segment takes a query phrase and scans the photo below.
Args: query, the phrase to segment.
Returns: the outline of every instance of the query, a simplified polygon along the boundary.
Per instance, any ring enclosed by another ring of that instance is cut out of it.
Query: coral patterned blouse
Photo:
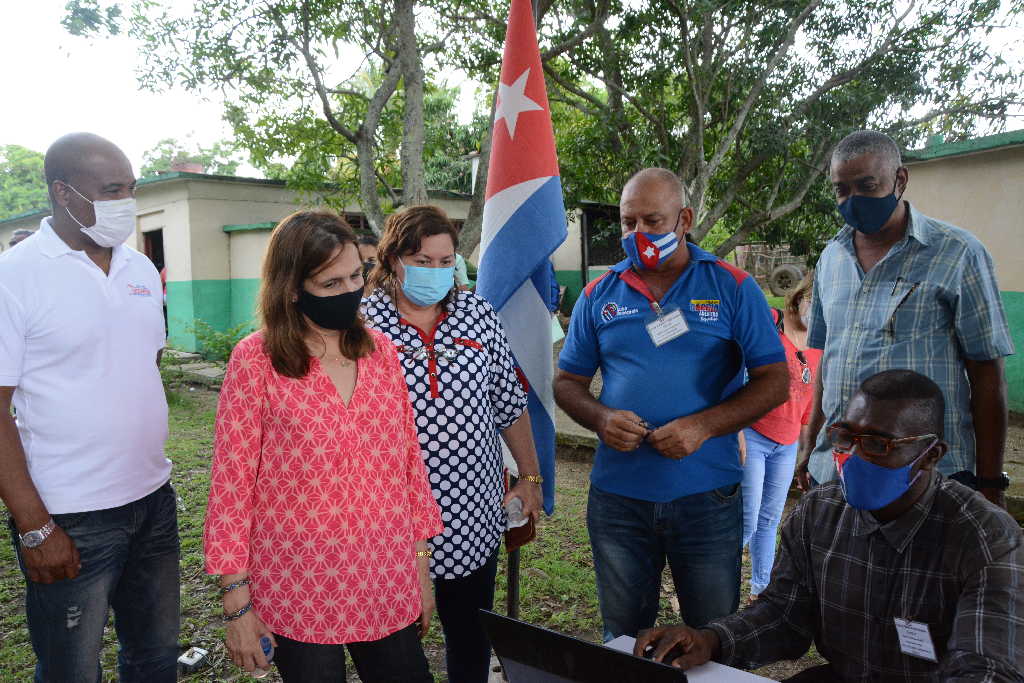
[[[303,642],[329,644],[377,640],[410,625],[420,615],[420,589],[415,560],[415,542],[441,533],[440,511],[428,484],[404,376],[391,341],[378,332],[371,332],[377,350],[357,362],[357,384],[347,406],[315,357],[308,374],[299,380],[276,374],[256,332],[239,343],[232,354],[222,387],[217,416],[212,476],[204,537],[207,573],[228,575],[249,569],[254,610],[272,632]]]

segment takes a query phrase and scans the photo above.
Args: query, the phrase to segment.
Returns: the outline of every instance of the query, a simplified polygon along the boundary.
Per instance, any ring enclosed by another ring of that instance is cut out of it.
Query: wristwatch
[[[56,524],[51,518],[44,526],[38,529],[29,531],[19,536],[21,542],[24,547],[30,549],[36,548],[41,545],[56,528]]]
[[[1010,486],[1010,479],[1007,473],[1003,472],[1000,477],[988,478],[976,477],[976,489],[996,489],[1005,491]]]

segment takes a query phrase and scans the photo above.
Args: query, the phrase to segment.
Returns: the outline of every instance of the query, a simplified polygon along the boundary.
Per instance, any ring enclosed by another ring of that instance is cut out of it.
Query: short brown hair
[[[393,266],[393,261],[402,256],[419,252],[424,238],[440,234],[447,234],[451,237],[454,247],[458,248],[458,231],[445,212],[437,206],[429,205],[422,205],[409,207],[393,214],[386,219],[378,249],[377,263],[369,277],[370,290],[381,288],[393,298],[397,295],[400,280]]]
[[[310,356],[304,337],[309,329],[304,317],[294,302],[294,298],[303,285],[303,281],[323,269],[339,247],[356,246],[356,235],[342,217],[330,210],[297,211],[283,219],[272,232],[263,264],[262,281],[258,306],[263,320],[263,346],[275,370],[281,375],[294,378],[304,377],[309,372]],[[374,343],[360,314],[350,329],[342,330],[339,342],[341,353],[349,359],[357,359],[373,353]]]
[[[805,276],[800,282],[797,287],[787,294],[785,300],[786,310],[798,317],[800,314],[799,307],[805,297],[809,297],[813,288],[814,274],[814,269],[810,269]]]

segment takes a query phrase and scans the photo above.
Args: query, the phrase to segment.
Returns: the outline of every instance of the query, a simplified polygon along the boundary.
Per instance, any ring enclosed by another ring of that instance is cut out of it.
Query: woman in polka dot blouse
[[[437,609],[445,636],[447,672],[450,683],[486,683],[491,649],[477,615],[480,608],[492,608],[499,542],[507,524],[503,506],[515,496],[522,500],[524,513],[537,518],[541,503],[539,470],[526,407],[527,403],[500,320],[488,303],[473,293],[456,289],[453,275],[458,232],[442,210],[432,206],[415,206],[390,216],[385,225],[376,266],[370,276],[371,294],[363,301],[367,322],[388,336],[400,353],[433,494],[441,506],[444,532],[430,540]],[[520,481],[507,495],[503,489],[503,464],[498,435],[502,435],[519,469]]]
[[[260,642],[265,637],[276,649],[273,660],[286,683],[344,682],[346,646],[363,682],[432,682],[420,641],[434,608],[426,539],[441,533],[440,511],[428,484],[404,377],[393,345],[384,335],[365,326],[358,312],[363,290],[363,276],[354,233],[336,213],[303,210],[284,219],[272,234],[264,264],[260,306],[264,327],[239,343],[231,355],[220,396],[204,544],[207,572],[221,575],[228,653],[246,671],[268,668]]]

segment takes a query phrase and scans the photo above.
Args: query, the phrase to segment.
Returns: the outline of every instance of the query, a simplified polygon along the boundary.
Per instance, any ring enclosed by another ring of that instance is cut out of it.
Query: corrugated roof
[[[909,151],[904,154],[904,161],[910,163],[928,161],[941,158],[985,152],[1024,145],[1024,130],[1016,130],[957,142],[943,143],[926,147],[922,149]]]

